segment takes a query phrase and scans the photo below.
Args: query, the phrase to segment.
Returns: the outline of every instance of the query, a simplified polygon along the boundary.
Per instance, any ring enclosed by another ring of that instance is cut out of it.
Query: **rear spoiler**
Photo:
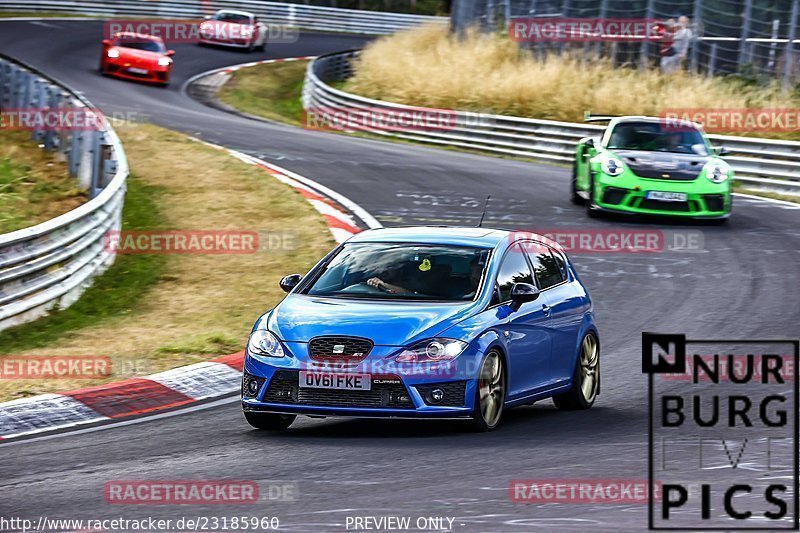
[[[614,119],[620,117],[617,115],[592,115],[588,110],[584,114],[584,122],[588,123],[595,122],[609,122]]]

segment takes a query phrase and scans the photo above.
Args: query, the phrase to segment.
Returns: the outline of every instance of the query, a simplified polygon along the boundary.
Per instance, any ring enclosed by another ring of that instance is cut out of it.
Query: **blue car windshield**
[[[708,150],[702,134],[695,128],[684,125],[675,127],[657,122],[624,122],[616,125],[610,136],[607,149],[634,150],[679,153],[703,156],[708,156]]]
[[[490,254],[490,250],[461,246],[439,245],[423,245],[404,243],[355,243],[346,245],[330,261],[305,292],[309,295],[376,299],[407,300],[467,301],[474,300],[480,287]]]

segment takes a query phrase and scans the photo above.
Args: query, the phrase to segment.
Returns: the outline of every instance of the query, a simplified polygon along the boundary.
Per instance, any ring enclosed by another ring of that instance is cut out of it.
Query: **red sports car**
[[[162,38],[149,35],[123,32],[114,34],[111,39],[102,40],[102,54],[100,62],[100,69],[101,73],[127,79],[142,81],[164,85],[168,84],[173,61],[171,56],[175,54],[173,50],[167,50]]]

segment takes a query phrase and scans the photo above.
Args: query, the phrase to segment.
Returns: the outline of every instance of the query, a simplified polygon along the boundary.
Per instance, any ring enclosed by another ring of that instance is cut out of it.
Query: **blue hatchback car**
[[[590,298],[568,258],[558,244],[535,234],[480,228],[422,227],[369,230],[359,234],[334,249],[306,274],[285,276],[279,284],[289,294],[275,308],[261,316],[253,326],[246,351],[242,387],[242,405],[247,422],[258,429],[286,429],[298,415],[375,417],[467,418],[479,432],[495,429],[505,409],[551,397],[559,409],[586,409],[592,406],[600,390],[599,339]]]

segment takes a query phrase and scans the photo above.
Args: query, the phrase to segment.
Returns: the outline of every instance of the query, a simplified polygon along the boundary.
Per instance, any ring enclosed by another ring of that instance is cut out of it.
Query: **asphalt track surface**
[[[594,409],[582,412],[557,412],[549,401],[507,412],[503,426],[491,434],[469,434],[458,421],[384,421],[301,418],[282,435],[250,431],[236,402],[143,423],[15,445],[0,450],[0,515],[34,518],[128,518],[198,516],[278,516],[285,531],[343,531],[347,515],[451,516],[457,531],[642,530],[647,526],[645,504],[520,505],[510,502],[507,491],[511,479],[647,479],[647,422],[646,379],[641,373],[641,331],[684,332],[691,338],[795,338],[799,337],[800,209],[737,197],[732,220],[725,226],[668,225],[666,230],[703,232],[703,251],[644,254],[571,254],[596,303],[602,349],[603,391]],[[270,46],[266,53],[249,54],[177,44],[172,85],[165,89],[101,77],[96,71],[102,28],[100,21],[0,22],[0,50],[29,63],[79,89],[107,114],[137,112],[155,123],[258,156],[313,179],[351,198],[385,224],[476,224],[484,195],[493,195],[486,224],[541,229],[661,229],[664,224],[590,219],[568,201],[568,169],[319,132],[257,122],[211,109],[190,99],[180,90],[186,79],[209,69],[269,57],[307,56],[360,46],[363,37],[302,33],[297,43]],[[105,482],[122,479],[237,479],[297,481],[300,497],[292,502],[266,502],[253,506],[109,505],[102,496]]]

